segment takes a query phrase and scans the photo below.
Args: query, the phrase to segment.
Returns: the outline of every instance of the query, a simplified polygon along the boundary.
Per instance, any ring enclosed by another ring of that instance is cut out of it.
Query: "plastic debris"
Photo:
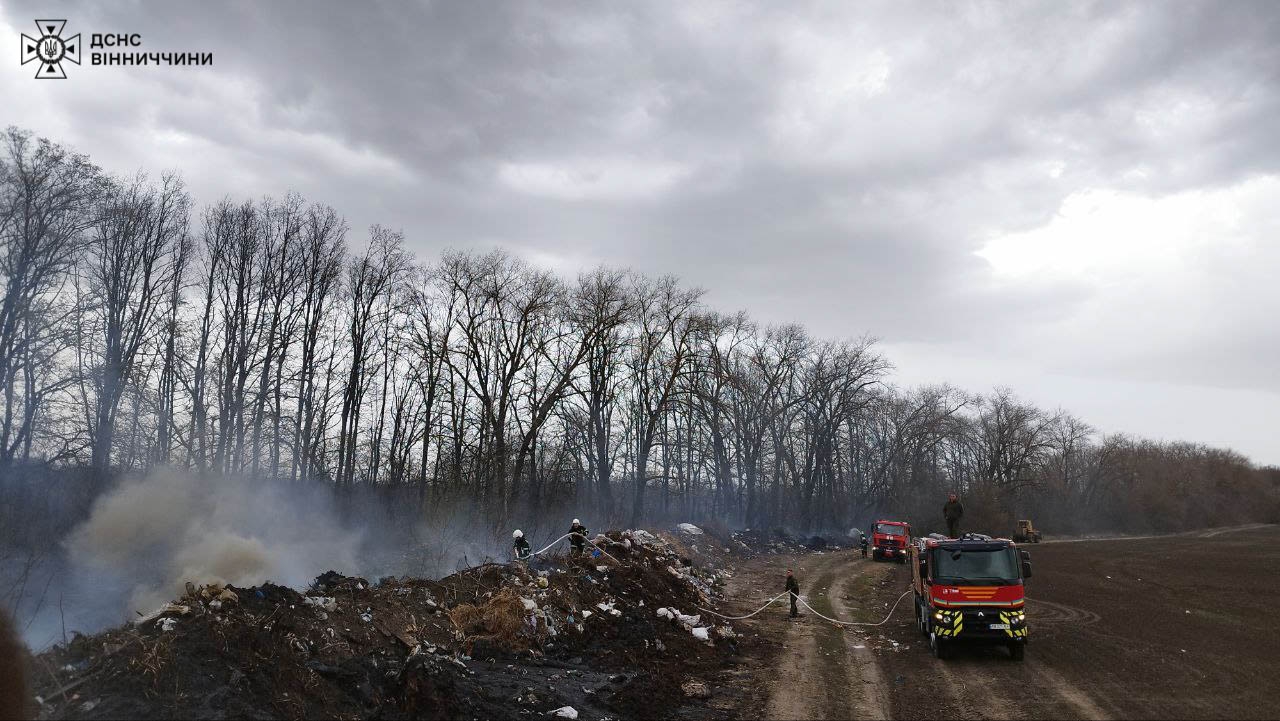
[[[563,706],[547,713],[551,716],[570,719],[577,719],[578,713],[572,706]]]
[[[177,624],[177,619],[166,617],[159,620],[159,625],[162,632],[169,632],[174,630]]]
[[[186,605],[169,603],[147,614],[141,616],[136,622],[138,624],[144,624],[166,614],[173,614],[185,616],[190,613],[190,607]]]
[[[690,523],[681,523],[676,526],[678,530],[684,533],[692,535],[703,535],[704,531],[695,525]]]
[[[320,597],[308,596],[303,598],[305,604],[321,608],[326,611],[333,612],[337,610],[337,606],[336,599],[332,597]]]

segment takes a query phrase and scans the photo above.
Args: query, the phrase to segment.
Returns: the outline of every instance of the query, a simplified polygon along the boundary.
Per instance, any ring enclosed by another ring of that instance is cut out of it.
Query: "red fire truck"
[[[899,521],[879,520],[872,525],[872,554],[873,560],[890,559],[896,559],[900,562],[905,562],[907,555],[907,550],[911,543],[910,525]]]
[[[923,538],[910,547],[915,603],[915,616],[919,630],[929,639],[930,649],[937,658],[946,658],[954,644],[967,641],[1005,644],[1015,660],[1023,659],[1028,633],[1025,605],[1024,582],[1033,575],[1029,554],[1017,548],[1014,541],[969,533],[955,540],[936,537]]]

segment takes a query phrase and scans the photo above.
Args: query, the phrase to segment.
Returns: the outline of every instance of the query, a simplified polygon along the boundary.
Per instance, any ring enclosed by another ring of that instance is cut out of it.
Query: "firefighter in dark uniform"
[[[943,513],[948,529],[948,537],[953,538],[957,538],[958,526],[964,511],[961,503],[959,502],[955,493],[951,493],[947,502],[943,508]]]
[[[860,544],[861,554],[863,558],[866,558],[868,554],[868,538],[866,533],[862,532],[860,535]]]
[[[521,530],[518,529],[513,532],[513,548],[516,560],[526,560],[532,555],[531,548],[524,536]]]
[[[789,594],[790,600],[790,617],[794,618],[798,617],[797,602],[799,591],[798,583],[791,569],[788,569],[786,573],[786,590]]]
[[[575,556],[582,555],[584,548],[588,531],[587,528],[580,523],[579,519],[574,518],[569,533],[570,531],[571,554]]]

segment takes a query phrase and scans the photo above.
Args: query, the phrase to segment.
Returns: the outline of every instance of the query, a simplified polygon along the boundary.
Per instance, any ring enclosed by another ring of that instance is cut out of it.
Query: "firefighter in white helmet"
[[[522,531],[518,529],[513,532],[513,547],[516,560],[527,560],[532,554],[531,548],[529,544],[525,539]]]
[[[571,551],[572,555],[577,556],[583,553],[588,531],[586,527],[582,525],[578,518],[573,518],[571,527],[569,531],[570,535]]]

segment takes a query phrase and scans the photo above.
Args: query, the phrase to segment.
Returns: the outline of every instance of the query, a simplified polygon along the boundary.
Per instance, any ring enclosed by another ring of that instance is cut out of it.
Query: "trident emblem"
[[[66,79],[66,74],[62,67],[62,61],[66,60],[78,65],[80,61],[80,34],[64,39],[61,35],[67,20],[35,20],[41,36],[35,37],[21,34],[21,64],[26,64],[34,61],[38,62],[36,79]]]

